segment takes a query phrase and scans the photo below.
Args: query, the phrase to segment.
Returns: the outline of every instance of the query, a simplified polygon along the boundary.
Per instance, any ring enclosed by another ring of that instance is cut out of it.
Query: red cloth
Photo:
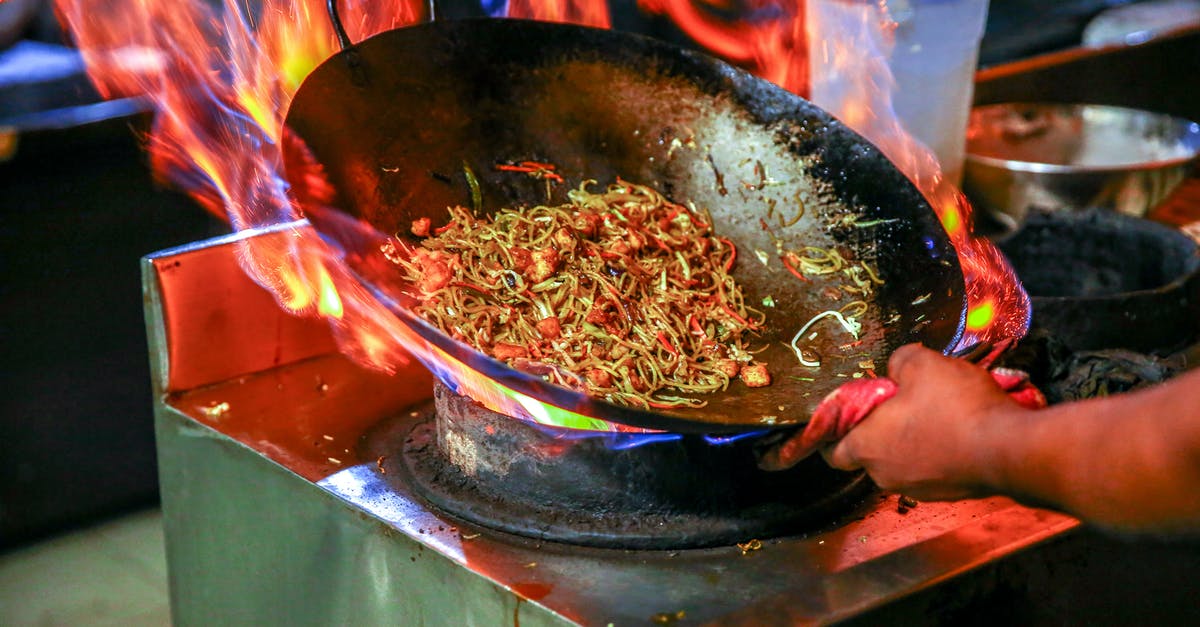
[[[894,396],[898,387],[892,380],[885,378],[855,380],[842,385],[826,396],[817,407],[810,421],[799,435],[791,438],[771,453],[770,458],[764,460],[766,467],[786,468],[817,451],[820,447],[836,442],[844,437],[876,407]],[[990,370],[993,379],[1011,398],[1024,407],[1032,409],[1044,408],[1047,404],[1045,397],[1029,380],[1028,374],[1019,370],[998,367]]]

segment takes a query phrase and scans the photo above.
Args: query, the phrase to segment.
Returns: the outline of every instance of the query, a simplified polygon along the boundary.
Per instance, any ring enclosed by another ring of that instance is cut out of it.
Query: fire
[[[958,253],[966,284],[968,306],[966,331],[960,347],[980,341],[994,342],[1023,336],[1029,323],[1030,301],[1006,259],[987,239],[973,236],[970,224],[972,209],[967,199],[945,175],[934,154],[906,131],[893,109],[893,77],[886,62],[891,46],[892,22],[883,3],[840,3],[837,11],[810,11],[810,32],[825,35],[813,38],[813,82],[814,100],[875,144],[918,187],[934,209]]]
[[[590,0],[510,0],[499,12],[499,16],[555,22],[570,23],[598,28],[609,28],[611,24],[610,14],[606,2]]]
[[[804,0],[787,3],[776,0],[752,0],[742,3],[723,2],[719,0],[638,0],[638,6],[648,13],[665,14],[686,33],[714,54],[733,63],[752,69],[756,74],[796,94],[807,97],[809,92],[809,64],[807,24]],[[740,15],[731,14],[735,6],[740,8]]]
[[[390,371],[414,354],[441,378],[496,411],[548,424],[585,429],[613,430],[623,428],[541,403],[496,383],[419,338],[354,277],[342,256],[307,224],[296,198],[319,205],[330,197],[317,174],[290,187],[282,175],[283,151],[295,149],[282,126],[292,96],[314,67],[340,49],[323,0],[265,0],[254,15],[241,0],[224,0],[217,8],[202,0],[56,0],[57,10],[83,54],[92,81],[106,97],[140,96],[153,101],[157,114],[147,144],[156,174],[189,191],[197,201],[241,230],[289,223],[293,236],[265,244],[249,237],[240,252],[242,267],[290,312],[327,317],[343,352],[360,363]],[[882,149],[926,194],[958,249],[968,284],[970,339],[994,340],[1023,334],[1029,302],[1001,256],[985,241],[969,236],[970,206],[954,186],[943,178],[934,157],[907,134],[892,115],[883,53],[862,55],[864,40],[876,45],[887,37],[887,20],[870,4],[857,30],[811,22],[803,4],[758,0],[746,3],[748,15],[726,20],[729,7],[718,0],[639,0],[643,10],[666,13],[711,50],[805,96],[816,79],[812,68],[860,77],[834,106],[823,104]],[[352,41],[429,18],[424,0],[342,0],[341,18]],[[496,11],[502,15],[609,27],[611,18],[604,0],[511,0]]]

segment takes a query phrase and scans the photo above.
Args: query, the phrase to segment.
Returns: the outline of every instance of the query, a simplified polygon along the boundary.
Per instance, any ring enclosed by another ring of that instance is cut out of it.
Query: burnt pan
[[[612,404],[518,371],[446,336],[399,305],[394,312],[418,334],[455,359],[514,390],[584,415],[633,426],[680,432],[734,432],[804,423],[820,398],[851,378],[885,373],[887,356],[900,345],[916,341],[945,352],[961,338],[965,315],[964,282],[956,254],[930,206],[912,184],[872,145],[812,103],[716,59],[640,36],[568,25],[512,20],[467,20],[431,23],[385,32],[350,47],[320,65],[301,85],[288,112],[287,127],[309,150],[303,160],[288,150],[287,175],[301,195],[314,158],[335,190],[340,214],[309,213],[314,226],[356,260],[365,283],[387,301],[403,302],[387,273],[366,261],[374,252],[341,227],[347,217],[380,233],[407,237],[412,221],[424,217],[444,225],[448,205],[472,206],[468,169],[477,180],[485,214],[503,207],[565,202],[566,192],[588,178],[605,185],[619,178],[655,187],[671,199],[710,212],[717,235],[731,239],[740,251],[733,272],[751,304],[767,313],[767,327],[755,341],[775,380],[771,386],[752,389],[735,380],[725,391],[704,396],[708,406],[699,409],[645,410]],[[802,367],[787,344],[811,317],[849,302],[828,289],[848,282],[839,274],[804,283],[785,271],[775,251],[811,246],[839,249],[846,258],[870,264],[884,281],[873,290],[858,345],[833,319],[823,319],[808,346],[824,358],[820,368]],[[523,174],[499,171],[494,166],[523,159],[554,163],[566,182],[552,186]]]

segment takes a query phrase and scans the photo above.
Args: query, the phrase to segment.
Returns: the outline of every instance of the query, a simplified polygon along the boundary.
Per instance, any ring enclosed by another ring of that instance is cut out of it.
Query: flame
[[[918,187],[934,209],[958,253],[966,284],[968,306],[966,332],[958,347],[1024,336],[1029,321],[1030,301],[1007,261],[988,240],[972,236],[971,226],[972,209],[968,201],[944,172],[933,153],[907,131],[893,108],[894,79],[888,62],[896,23],[889,17],[885,1],[865,2],[750,0],[741,3],[723,0],[638,0],[638,5],[647,12],[665,14],[698,43],[710,51],[820,105],[877,146]]]
[[[588,430],[630,430],[543,403],[493,381],[418,337],[353,276],[340,252],[324,241],[305,220],[299,204],[311,212],[332,197],[317,169],[306,173],[296,189],[290,189],[282,174],[283,151],[298,149],[295,138],[284,132],[283,123],[290,100],[308,73],[339,49],[323,0],[265,0],[260,11],[250,16],[241,0],[226,0],[216,9],[199,0],[113,0],[100,7],[88,0],[57,0],[57,10],[82,53],[92,80],[105,97],[141,96],[153,101],[157,114],[147,144],[155,174],[189,191],[199,203],[240,230],[280,224],[291,224],[291,238],[246,238],[239,250],[241,266],[289,312],[327,317],[342,352],[363,365],[390,372],[414,355],[454,389],[472,397],[496,411],[545,424]],[[422,0],[349,0],[339,4],[342,21],[352,41],[427,18]],[[512,14],[608,27],[608,13],[605,4],[513,2]]]
[[[223,0],[217,7],[203,0],[56,0],[57,11],[83,54],[92,81],[106,97],[144,96],[154,104],[157,113],[146,143],[156,175],[189,191],[202,206],[226,219],[238,230],[285,224],[292,230],[289,238],[246,238],[239,251],[242,268],[292,313],[326,317],[343,352],[359,363],[390,372],[414,355],[447,384],[496,411],[548,425],[602,431],[631,430],[545,404],[499,384],[427,342],[398,320],[391,310],[357,280],[340,251],[324,241],[306,221],[300,203],[311,213],[332,197],[315,167],[291,188],[282,175],[283,152],[297,149],[282,126],[292,96],[312,69],[339,49],[323,0],[262,0],[261,9],[251,15],[244,0]],[[1028,301],[995,248],[969,235],[970,205],[942,176],[932,155],[911,139],[890,113],[884,58],[857,53],[858,31],[824,32],[806,16],[805,4],[751,0],[745,19],[728,19],[735,5],[716,0],[639,0],[644,10],[665,13],[718,53],[795,92],[806,96],[812,83],[810,40],[827,45],[824,67],[860,72],[863,80],[833,112],[882,148],[928,196],[959,251],[968,283],[969,326],[972,337],[989,340],[1022,334]],[[428,18],[424,0],[342,0],[341,18],[352,41]],[[604,0],[512,0],[497,10],[503,15],[608,27],[611,19]],[[887,21],[872,13],[861,21],[877,41]]]
[[[995,343],[1005,339],[1022,337],[1028,328],[1031,302],[1008,262],[989,240],[972,235],[970,202],[945,174],[933,152],[908,133],[893,108],[894,81],[888,62],[895,23],[891,20],[884,3],[858,3],[836,3],[836,10],[809,11],[809,32],[822,34],[813,38],[812,87],[815,101],[872,142],[916,185],[933,207],[957,252],[965,279],[968,305],[966,331],[959,348],[981,341]]]
[[[808,96],[810,73],[806,12],[804,0],[787,3],[776,0],[748,0],[742,3],[719,0],[638,0],[637,4],[644,12],[666,15],[688,35],[714,54],[732,63],[750,68],[755,74],[801,96]]]
[[[602,1],[578,0],[557,0],[553,1],[537,0],[509,0],[504,14],[508,17],[539,20],[544,21],[570,23],[598,28],[609,28],[611,24],[610,14],[606,3]]]

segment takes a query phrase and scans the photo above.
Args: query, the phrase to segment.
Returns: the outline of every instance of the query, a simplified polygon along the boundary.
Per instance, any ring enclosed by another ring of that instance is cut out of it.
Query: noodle
[[[450,221],[416,246],[397,244],[409,254],[390,257],[419,294],[416,312],[449,335],[515,367],[549,372],[548,378],[618,403],[655,408],[703,406],[702,400],[660,393],[667,390],[700,394],[724,389],[739,373],[748,385],[766,385],[770,378],[761,364],[752,364],[746,336],[762,327],[765,314],[747,306],[740,288],[729,273],[737,252],[730,241],[712,236],[711,227],[695,211],[670,201],[650,187],[619,181],[600,193],[589,192],[590,180],[568,194],[569,204],[502,210],[485,219],[460,206],[449,209]]]

